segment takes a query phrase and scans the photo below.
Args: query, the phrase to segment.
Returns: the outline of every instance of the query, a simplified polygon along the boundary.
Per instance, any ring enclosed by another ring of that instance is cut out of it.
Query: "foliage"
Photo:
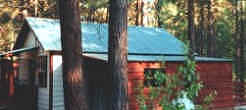
[[[56,16],[55,9],[54,0],[24,0],[26,1],[20,0],[14,0],[8,1],[4,0],[0,0],[0,45],[0,53],[6,51],[4,52],[11,50],[16,39],[17,33],[19,32],[23,22],[25,16],[31,16],[46,17],[53,18]]]
[[[189,109],[185,106],[184,102],[177,101],[183,98],[187,98],[190,100],[186,101],[186,103],[190,103],[194,102],[199,94],[199,92],[203,86],[201,81],[199,79],[199,74],[196,70],[200,68],[198,67],[197,67],[195,62],[192,57],[187,56],[186,61],[185,59],[184,64],[178,67],[178,71],[175,73],[166,73],[162,71],[157,71],[156,70],[154,74],[145,74],[145,80],[150,80],[152,84],[143,85],[139,86],[136,90],[140,93],[136,96],[140,110],[155,110],[160,107],[164,110],[185,110]],[[212,102],[217,94],[216,91],[215,91],[205,96],[201,104],[194,107],[197,110],[208,110]],[[165,65],[163,62],[163,67],[165,70]],[[188,101],[192,101],[193,102],[188,102]],[[148,90],[148,92],[145,91]]]
[[[170,74],[164,74],[160,72],[156,72],[155,75],[154,79],[156,80],[156,83],[162,84],[159,86],[154,86],[156,87],[150,86],[149,87],[149,93],[148,95],[144,93],[144,86],[140,87],[139,87],[137,91],[140,91],[140,93],[141,94],[137,95],[137,99],[140,109],[141,110],[156,110],[154,109],[158,106],[160,106],[164,107],[165,110],[180,110],[179,108],[183,107],[181,105],[172,103],[172,100],[177,97],[178,97],[178,92],[174,92],[177,91],[177,85],[181,85],[177,83],[182,83],[177,79],[179,79],[177,74],[172,75]],[[162,76],[160,77],[155,77],[157,76]]]

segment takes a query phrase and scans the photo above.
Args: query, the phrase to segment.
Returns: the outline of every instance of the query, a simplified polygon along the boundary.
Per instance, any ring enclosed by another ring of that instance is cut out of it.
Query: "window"
[[[47,62],[47,56],[40,56],[39,59],[39,71],[38,76],[39,80],[38,78],[39,82],[39,85],[40,87],[45,88],[47,87],[47,65],[48,67]]]
[[[161,84],[163,84],[165,80],[164,81],[165,77],[165,73],[164,75],[165,72],[163,68],[154,69],[152,68],[148,68],[144,70],[144,86],[146,87],[150,87],[150,86],[154,87],[161,86]]]

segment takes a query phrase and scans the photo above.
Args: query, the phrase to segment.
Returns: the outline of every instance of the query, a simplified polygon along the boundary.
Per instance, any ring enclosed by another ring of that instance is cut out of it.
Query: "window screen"
[[[47,65],[48,67],[47,62],[47,56],[40,56],[39,59],[39,86],[43,88],[46,88],[47,86]]]
[[[164,73],[164,69],[162,68],[155,69],[151,68],[148,68],[144,70],[144,86],[147,87],[151,87],[149,86],[156,87],[161,85],[160,82],[161,81],[157,81],[159,76],[160,78],[162,73],[163,75]]]

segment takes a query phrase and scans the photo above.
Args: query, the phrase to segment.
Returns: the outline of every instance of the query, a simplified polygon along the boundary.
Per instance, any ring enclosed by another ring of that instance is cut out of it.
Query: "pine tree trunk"
[[[135,25],[138,26],[139,24],[139,16],[140,12],[139,8],[140,10],[139,5],[139,1],[141,0],[137,0],[136,7],[135,11],[136,9],[136,14]]]
[[[112,92],[110,97],[108,110],[127,110],[128,108],[127,82],[128,81],[127,74],[127,7],[127,0],[110,0],[110,4],[109,13],[110,13],[109,20],[109,45],[108,49],[109,51],[108,56],[108,60],[111,70],[111,91]]]
[[[216,52],[215,51],[215,45],[216,41],[215,43],[216,39],[215,32],[214,32],[215,30],[213,25],[214,23],[213,16],[211,8],[212,8],[212,2],[213,1],[209,0],[207,5],[208,11],[208,47],[207,51],[208,50],[207,52],[208,56],[213,57],[214,57]]]
[[[244,27],[245,26],[244,23],[244,10],[243,3],[241,0],[240,12],[241,10],[240,19],[240,39],[239,43],[240,53],[240,72],[241,76],[240,77],[242,78],[241,81],[244,82],[245,76],[245,66],[244,68],[245,64],[244,63],[245,61],[244,56],[245,58],[244,53],[244,46],[245,40],[244,35],[245,37],[244,30],[245,30]]]
[[[235,6],[235,34],[234,32],[235,38],[235,43],[236,41],[235,46],[235,72],[238,76],[239,70],[239,68],[240,64],[239,66],[240,58],[239,60],[240,53],[239,55],[240,51],[239,53],[240,50],[239,45],[240,38],[239,40],[240,36],[239,35],[240,32],[240,28],[239,30],[240,27],[239,24],[239,17],[238,4],[238,0],[236,0],[235,3],[236,3]],[[236,77],[239,78],[239,76]]]
[[[81,28],[80,21],[79,4],[79,0],[60,0],[59,2],[61,30],[62,51],[63,65],[63,76],[64,96],[65,110],[88,110],[87,91],[87,87],[86,78],[83,72],[82,67],[82,59],[81,52],[82,54],[81,39]]]
[[[156,4],[155,8],[157,20],[157,26],[160,27],[161,27],[162,24],[160,16],[161,12],[161,5],[162,1],[160,0],[156,0]]]
[[[244,102],[246,100],[244,99],[245,93],[244,81],[245,79],[245,70],[244,65],[245,67],[244,50],[244,44],[245,40],[244,35],[244,22],[243,15],[244,17],[243,6],[242,1],[237,0],[236,3],[236,34],[235,32],[236,38],[236,57],[235,55],[236,60],[235,65],[236,63],[236,71],[235,71],[237,75],[237,81],[239,81],[238,85],[236,85],[236,92],[237,100],[239,104]],[[240,2],[240,6],[239,4]]]
[[[235,34],[234,32],[235,38],[235,43],[236,41],[235,46],[235,66],[236,80],[237,84],[236,82],[235,89],[236,99],[236,103],[240,103],[240,90],[241,86],[240,88],[240,83],[237,81],[240,81],[240,69],[239,71],[240,66],[239,61],[240,63],[240,56],[239,58],[240,54],[239,41],[240,40],[239,33],[240,29],[239,31],[239,17],[238,4],[238,0],[236,0],[235,3]]]
[[[204,22],[205,23],[204,21],[205,19],[204,12],[204,1],[199,1],[200,3],[200,19],[199,23],[200,21],[199,26],[199,34],[200,34],[199,38],[199,42],[197,42],[197,46],[200,45],[198,49],[197,48],[197,53],[198,51],[199,55],[203,56],[204,54],[204,50],[205,38],[206,34],[205,36],[205,30],[204,32],[205,28],[204,24],[205,26]]]
[[[106,23],[110,22],[109,21],[109,8],[107,6],[106,18]]]
[[[194,1],[192,0],[188,0],[188,39],[190,43],[191,51],[195,51],[195,38],[194,23]]]
[[[89,13],[88,14],[87,21],[93,21],[93,11],[94,13],[93,8],[89,8]]]
[[[143,0],[140,0],[141,5],[140,8],[141,14],[140,25],[143,26],[144,26],[144,22],[143,24],[144,20],[144,4]]]

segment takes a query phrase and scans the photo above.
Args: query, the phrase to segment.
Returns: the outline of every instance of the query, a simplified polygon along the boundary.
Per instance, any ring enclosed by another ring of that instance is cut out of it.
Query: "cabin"
[[[25,90],[20,89],[18,93],[17,88],[15,93],[19,94],[23,93],[25,97],[31,97],[23,105],[36,105],[32,107],[41,110],[64,110],[64,99],[62,73],[62,59],[61,52],[60,29],[59,20],[28,17],[25,21],[14,46],[14,50],[10,54],[17,56],[15,60],[18,64],[16,76],[14,81],[18,88],[24,88]],[[136,92],[133,91],[138,87],[139,83],[143,83],[145,79],[145,72],[151,70],[162,69],[161,63],[165,60],[165,71],[168,73],[174,73],[177,71],[177,67],[182,64],[185,59],[185,44],[163,29],[146,27],[128,26],[128,78],[129,110],[135,110],[139,109],[136,103]],[[82,22],[82,42],[83,52],[81,56],[83,57],[84,69],[89,81],[90,100],[99,100],[91,102],[98,103],[102,103],[106,100],[97,96],[107,96],[107,74],[108,68],[107,64],[108,40],[108,24],[102,24],[92,23],[86,22]],[[196,56],[195,59],[200,68],[198,71],[200,74],[201,79],[205,84],[200,97],[203,97],[216,90],[217,95],[212,105],[212,109],[229,108],[234,107],[232,81],[232,63],[231,59],[202,57]],[[89,106],[93,108],[93,104]]]

